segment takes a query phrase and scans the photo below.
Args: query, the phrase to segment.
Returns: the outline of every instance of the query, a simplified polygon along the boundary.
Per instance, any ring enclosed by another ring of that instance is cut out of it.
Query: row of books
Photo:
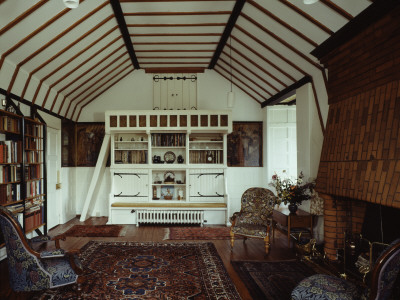
[[[186,134],[182,133],[155,133],[151,135],[151,138],[152,146],[160,146],[179,147],[184,147],[186,143]]]
[[[40,179],[42,174],[41,172],[42,168],[42,166],[40,165],[30,165],[25,167],[25,179],[27,180]]]
[[[28,163],[41,163],[42,161],[39,151],[28,151],[26,152],[25,153],[25,162]]]
[[[0,117],[0,130],[12,132],[16,133],[20,133],[20,123],[18,118],[14,118],[9,116],[3,116],[5,115],[1,116]]]
[[[26,231],[33,229],[38,227],[44,223],[44,207],[42,206],[35,206],[26,211],[25,214],[25,225]]]
[[[22,161],[22,143],[23,142],[19,141],[5,140],[7,141],[0,141],[0,163],[17,163]]]
[[[31,137],[25,137],[25,148],[28,149],[37,149],[37,142],[35,138]]]
[[[18,182],[19,181],[21,180],[21,166],[19,165],[0,165],[0,183]]]
[[[43,179],[40,179],[40,180],[28,182],[26,184],[26,197],[29,198],[34,197],[43,193]]]
[[[223,164],[223,151],[221,150],[210,150],[206,151],[198,150],[191,150],[189,154],[189,160],[191,164]]]
[[[0,204],[5,204],[13,202],[18,201],[21,199],[21,189],[20,184],[9,184],[7,185],[0,185]]]
[[[26,124],[25,129],[25,134],[32,136],[41,137],[41,130],[40,132],[41,127],[40,125],[32,124]]]
[[[115,153],[115,158],[114,160],[117,165],[117,163],[128,164],[146,164],[148,160],[148,154],[147,150],[133,150],[135,151],[127,150],[116,150]]]

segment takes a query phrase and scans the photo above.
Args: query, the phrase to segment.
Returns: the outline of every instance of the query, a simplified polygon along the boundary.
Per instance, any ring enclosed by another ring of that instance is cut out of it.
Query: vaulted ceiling
[[[291,86],[306,78],[312,82],[317,81],[324,85],[327,79],[324,69],[310,52],[370,5],[372,0],[321,0],[311,5],[303,4],[303,0],[250,0],[246,1],[174,0],[157,1],[151,0],[80,0],[79,8],[71,9],[65,7],[62,0],[41,0],[37,1],[15,0],[0,0],[0,91],[12,98],[31,103],[49,113],[77,121],[83,108],[94,101],[104,92],[135,70],[142,69],[151,73],[200,73],[207,69],[213,69],[242,90],[261,105],[273,104],[275,99]]]

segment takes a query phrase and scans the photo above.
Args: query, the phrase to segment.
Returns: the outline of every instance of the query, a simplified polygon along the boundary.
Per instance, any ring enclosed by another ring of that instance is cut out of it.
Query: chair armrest
[[[69,258],[69,260],[71,267],[77,275],[82,275],[84,271],[83,265],[82,264],[77,254],[81,251],[79,250],[71,250],[66,253],[66,254]]]
[[[60,240],[64,241],[66,240],[66,236],[63,234],[55,236],[51,239],[54,241],[55,241],[55,245],[57,249],[60,249]]]
[[[34,237],[28,240],[32,243],[46,242],[51,241],[51,237],[50,237],[46,235],[42,235]]]
[[[62,249],[56,249],[58,250],[48,251],[44,251],[40,252],[40,258],[47,258],[64,257],[65,255],[65,251]]]
[[[231,218],[230,216],[230,221],[233,227],[235,224],[236,220],[239,215],[240,217],[241,212],[235,212],[232,216]]]

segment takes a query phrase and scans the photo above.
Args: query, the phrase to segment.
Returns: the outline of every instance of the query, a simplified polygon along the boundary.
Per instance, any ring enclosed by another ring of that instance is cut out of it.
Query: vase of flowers
[[[283,178],[279,176],[275,173],[272,177],[272,181],[269,185],[275,188],[277,195],[279,205],[282,201],[285,205],[289,203],[288,208],[291,213],[295,213],[299,204],[300,206],[302,202],[308,200],[312,198],[312,193],[314,189],[315,185],[315,181],[304,182],[304,176],[302,172],[300,172],[299,176],[294,180],[288,177]],[[283,173],[287,173],[284,170]]]

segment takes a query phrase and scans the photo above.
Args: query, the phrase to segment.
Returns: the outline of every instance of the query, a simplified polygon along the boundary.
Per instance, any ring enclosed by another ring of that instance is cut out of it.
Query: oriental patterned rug
[[[234,268],[248,289],[253,300],[289,300],[291,297],[291,292],[301,280],[316,273],[313,269],[301,261],[293,260],[286,261],[273,261],[269,262],[261,261],[231,261]]]
[[[62,234],[72,237],[112,237],[125,236],[127,228],[123,226],[117,225],[74,225],[69,229]]]
[[[84,299],[199,299],[213,299],[230,300],[241,299],[229,276],[215,247],[212,243],[193,243],[113,242],[91,241],[81,249],[81,257],[86,273],[80,296]],[[39,299],[76,299],[77,295],[70,285],[53,290],[49,290],[40,295]]]
[[[230,239],[230,227],[172,227],[166,229],[166,234],[165,232],[164,240],[209,240],[226,239]]]

